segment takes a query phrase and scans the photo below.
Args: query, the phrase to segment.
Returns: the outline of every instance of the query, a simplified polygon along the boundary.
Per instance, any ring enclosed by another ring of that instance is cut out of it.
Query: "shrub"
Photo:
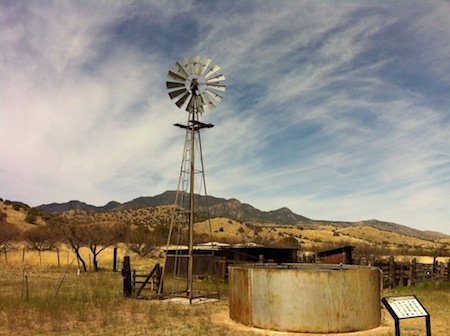
[[[0,222],[2,222],[6,221],[7,215],[7,214],[2,211],[0,211]]]
[[[299,243],[296,238],[292,236],[287,236],[289,237],[284,237],[280,242],[282,246],[291,247],[298,247],[299,245]]]

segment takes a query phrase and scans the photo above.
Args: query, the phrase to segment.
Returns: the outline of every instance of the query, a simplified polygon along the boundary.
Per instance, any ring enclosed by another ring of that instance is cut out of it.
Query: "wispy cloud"
[[[0,143],[0,183],[2,196],[35,204],[78,199],[99,205],[113,199],[123,201],[176,188],[184,134],[171,124],[185,121],[188,116],[170,101],[164,86],[167,70],[182,57],[198,54],[212,58],[222,69],[227,78],[226,98],[219,107],[202,117],[216,126],[202,135],[208,190],[211,195],[236,198],[266,210],[287,206],[296,212],[317,219],[350,220],[378,218],[416,227],[446,232],[450,214],[446,202],[450,193],[449,104],[449,85],[450,6],[444,2],[415,3],[406,7],[403,3],[310,1],[257,2],[253,1],[182,2],[156,1],[117,3],[89,1],[48,2],[43,4],[15,1],[0,4]]]

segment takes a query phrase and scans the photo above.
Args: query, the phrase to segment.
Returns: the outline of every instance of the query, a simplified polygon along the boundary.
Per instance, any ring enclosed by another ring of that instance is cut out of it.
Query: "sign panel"
[[[427,312],[415,296],[403,296],[401,297],[389,297],[384,299],[384,302],[389,305],[392,310],[399,319],[411,318],[420,317],[424,317],[429,316]]]

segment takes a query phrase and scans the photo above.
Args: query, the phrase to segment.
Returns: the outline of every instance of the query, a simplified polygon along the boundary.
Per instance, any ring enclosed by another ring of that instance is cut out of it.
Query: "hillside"
[[[309,229],[316,229],[327,227],[331,229],[355,226],[364,226],[376,228],[382,231],[392,232],[421,239],[432,241],[449,238],[449,236],[438,232],[417,230],[404,225],[372,219],[354,222],[347,222],[315,220],[296,214],[286,207],[271,211],[262,211],[236,199],[227,199],[210,196],[207,197],[196,195],[196,204],[208,204],[211,217],[221,217],[248,224],[286,226],[298,226]],[[62,214],[72,210],[77,212],[82,211],[83,216],[92,220],[97,213],[101,218],[115,216],[120,220],[125,219],[131,222],[158,220],[167,223],[171,218],[162,219],[160,214],[155,218],[155,210],[147,210],[150,208],[162,206],[166,207],[174,204],[176,191],[167,191],[162,194],[150,197],[140,197],[126,203],[110,202],[104,206],[98,207],[78,201],[72,201],[60,204],[55,203],[38,206],[38,209],[54,214]],[[136,210],[139,215],[130,216],[129,210]],[[197,211],[206,212],[205,206],[201,206]],[[72,217],[66,213],[65,217]]]
[[[305,222],[310,221],[308,218],[298,215],[286,208],[266,212],[259,210],[248,204],[244,204],[236,199],[227,199],[210,196],[206,197],[204,196],[196,195],[196,203],[201,204],[208,204],[209,208],[209,213],[214,217],[224,217],[247,222],[277,223],[282,224],[296,224],[299,222]],[[89,213],[98,213],[108,211],[118,211],[174,204],[176,191],[167,191],[162,194],[151,197],[140,197],[128,202],[122,204],[114,201],[110,202],[104,206],[100,207],[89,205],[83,202],[77,201],[72,201],[65,203],[55,203],[42,205],[37,208],[46,212],[56,214],[60,214],[70,210],[83,210]],[[205,206],[200,206],[199,212],[205,211]]]
[[[211,231],[207,222],[200,219],[195,225],[194,231],[200,241],[208,241],[210,231],[214,241],[242,244],[255,243],[267,246],[297,246],[306,251],[318,251],[352,244],[369,253],[378,253],[382,250],[394,250],[401,254],[422,253],[429,255],[450,253],[450,237],[438,232],[427,232],[413,229],[403,225],[375,220],[352,222],[326,221],[310,219],[294,213],[286,208],[265,212],[243,203],[236,199],[224,199],[209,196],[207,200],[211,209],[212,218],[209,222],[211,226]],[[101,223],[108,225],[116,223],[124,223],[134,227],[145,227],[152,228],[158,225],[169,225],[173,214],[175,192],[169,191],[153,197],[141,197],[126,203],[110,202],[101,208],[77,201],[60,204],[55,203],[34,208],[20,202],[0,201],[0,220],[10,223],[25,231],[38,225],[44,225],[53,221],[76,224]],[[197,196],[197,204],[206,201],[204,197]]]

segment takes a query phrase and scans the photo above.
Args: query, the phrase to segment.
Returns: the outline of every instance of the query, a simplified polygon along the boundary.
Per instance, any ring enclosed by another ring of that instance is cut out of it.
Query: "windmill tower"
[[[187,124],[174,124],[185,131],[185,139],[177,191],[175,197],[174,208],[167,243],[163,276],[165,291],[172,296],[188,297],[190,304],[194,298],[205,297],[204,291],[194,290],[194,223],[205,214],[209,228],[211,247],[213,252],[211,226],[209,220],[209,216],[200,131],[214,126],[200,121],[200,116],[205,112],[205,108],[212,109],[223,99],[219,92],[225,92],[225,86],[219,83],[226,79],[222,74],[218,74],[220,67],[216,65],[210,66],[212,60],[208,59],[201,61],[200,56],[196,56],[191,60],[186,57],[180,62],[175,63],[172,70],[169,70],[166,85],[170,97],[180,109],[184,109],[188,112]],[[215,293],[208,291],[207,296],[218,295],[218,289]]]

